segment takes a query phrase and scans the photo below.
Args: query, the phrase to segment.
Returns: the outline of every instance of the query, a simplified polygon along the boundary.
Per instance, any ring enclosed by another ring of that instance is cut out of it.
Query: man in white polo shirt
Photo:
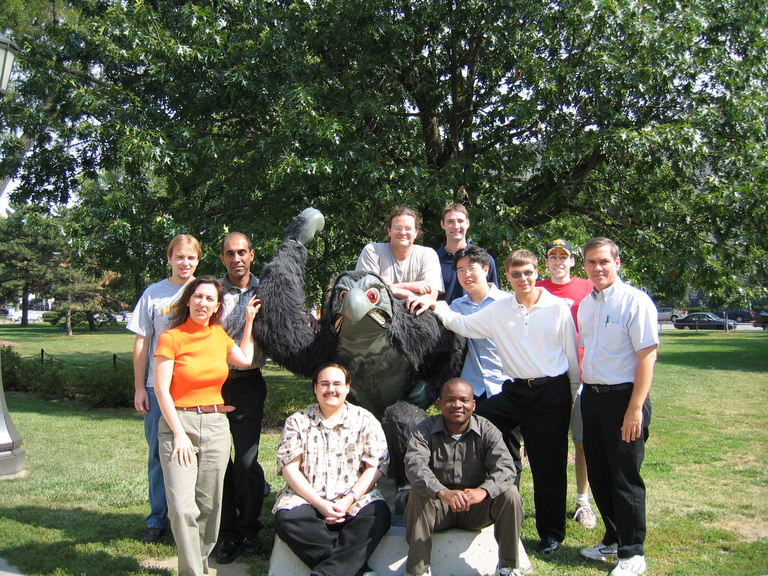
[[[651,416],[650,390],[659,341],[656,308],[647,294],[622,282],[618,275],[621,263],[619,247],[609,238],[597,237],[589,241],[584,248],[585,271],[595,287],[594,292],[582,301],[578,314],[580,338],[584,349],[582,368],[583,377],[582,406],[584,446],[590,486],[606,527],[603,540],[595,546],[581,550],[581,554],[592,559],[605,561],[617,556],[618,562],[609,576],[634,576],[646,572],[644,545],[646,534],[645,486],[640,474]]]

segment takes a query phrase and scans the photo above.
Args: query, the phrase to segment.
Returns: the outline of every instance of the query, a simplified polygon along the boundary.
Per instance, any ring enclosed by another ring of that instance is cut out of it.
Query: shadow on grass
[[[80,508],[60,510],[42,507],[21,506],[12,508],[0,508],[0,532],[13,530],[16,534],[16,539],[5,539],[5,544],[0,553],[3,557],[26,573],[37,574],[81,574],[87,576],[133,576],[153,574],[171,576],[174,571],[143,567],[140,560],[153,556],[172,556],[175,552],[174,548],[165,544],[145,545],[138,541],[137,527],[145,526],[143,516],[135,514],[100,513]],[[18,544],[11,545],[12,540]]]

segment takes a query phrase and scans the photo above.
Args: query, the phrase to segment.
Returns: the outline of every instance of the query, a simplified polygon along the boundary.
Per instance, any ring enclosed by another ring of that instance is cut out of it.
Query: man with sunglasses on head
[[[536,286],[538,259],[529,250],[516,250],[507,257],[505,264],[506,277],[514,290],[512,297],[500,300],[471,315],[464,316],[453,311],[443,302],[431,303],[421,300],[410,306],[418,314],[429,305],[448,329],[468,338],[493,338],[505,371],[510,377],[503,385],[501,393],[490,398],[478,406],[477,413],[491,421],[505,436],[516,426],[520,426],[533,476],[536,523],[540,539],[537,551],[542,554],[554,553],[565,538],[568,435],[571,408],[580,380],[575,326],[568,307],[563,300]]]

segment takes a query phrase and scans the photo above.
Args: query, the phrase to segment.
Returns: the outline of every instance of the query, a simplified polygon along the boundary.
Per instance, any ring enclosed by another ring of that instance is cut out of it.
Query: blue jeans
[[[150,512],[146,517],[147,528],[167,529],[168,525],[167,506],[163,472],[160,459],[158,435],[158,425],[162,414],[153,388],[146,388],[151,409],[144,417],[145,436],[149,448],[148,455],[148,479]]]

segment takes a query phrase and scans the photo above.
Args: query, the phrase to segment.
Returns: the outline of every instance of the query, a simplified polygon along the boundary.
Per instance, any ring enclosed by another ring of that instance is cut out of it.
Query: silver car
[[[674,322],[680,318],[684,317],[687,313],[684,311],[672,308],[658,308],[658,317],[659,321],[669,321]]]

